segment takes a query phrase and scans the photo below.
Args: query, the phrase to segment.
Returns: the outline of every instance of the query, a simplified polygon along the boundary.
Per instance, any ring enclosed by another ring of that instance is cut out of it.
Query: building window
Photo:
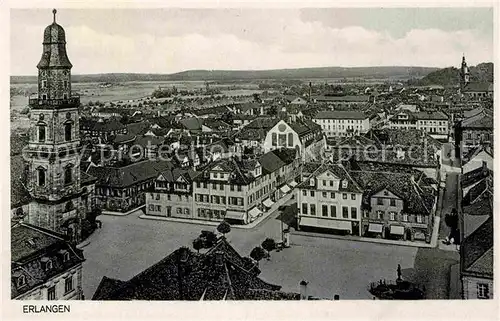
[[[185,208],[184,210],[184,214],[187,215],[191,214],[190,213],[189,208]]]
[[[69,261],[70,257],[69,253],[67,251],[65,254],[64,252],[63,261],[64,262],[65,262]]]
[[[330,208],[330,213],[331,217],[336,217],[337,215],[337,207],[335,205],[331,205]]]
[[[41,168],[38,168],[38,185],[41,186],[45,186],[46,180],[45,169]]]
[[[423,223],[423,219],[422,215],[418,214],[416,217],[417,224],[418,223]]]
[[[322,180],[322,185],[325,186],[326,186],[326,180]]]
[[[323,198],[327,198],[327,192],[322,192],[322,196]]]
[[[348,199],[347,198],[347,194],[345,193],[342,194],[344,200]]]
[[[348,218],[348,208],[347,206],[343,206],[342,209],[342,217],[344,218]]]
[[[356,195],[355,194],[351,194],[351,200],[356,200]]]
[[[69,293],[70,292],[74,289],[73,286],[73,278],[74,277],[70,276],[65,279],[65,293]]]
[[[377,205],[384,205],[384,202],[382,198],[377,198]]]
[[[161,206],[159,205],[156,206],[156,211],[159,212],[161,211]]]
[[[72,183],[72,168],[71,166],[67,166],[64,171],[64,183],[67,185]]]
[[[293,142],[294,144],[293,139],[293,133],[289,133],[288,136],[288,145],[289,147],[293,147]]]
[[[214,182],[212,185],[212,189],[216,190],[217,186]]]
[[[150,204],[149,203],[148,210],[150,211],[154,211],[154,205]]]
[[[310,191],[310,196],[313,197],[315,196],[315,192],[314,191]]]
[[[329,181],[330,187],[333,187],[333,181],[331,180]]]
[[[383,220],[384,212],[382,211],[377,211],[377,217],[379,220]]]
[[[231,184],[230,187],[230,191],[234,191],[234,185]]]
[[[42,87],[41,85],[42,89],[45,89],[47,86],[47,81],[46,80],[42,80]]]
[[[311,211],[310,215],[316,215],[316,205],[314,204],[310,204],[310,211]]]
[[[160,195],[158,192],[156,195],[156,200],[160,200]]]
[[[327,217],[328,215],[328,206],[326,205],[322,205],[322,216]]]
[[[278,138],[279,140],[278,145],[282,147],[286,147],[286,142],[287,138],[286,134],[279,134]]]
[[[182,209],[180,208],[176,208],[176,213],[178,214],[182,214]]]
[[[45,142],[46,138],[46,127],[44,126],[38,126],[38,141],[41,142]]]
[[[72,137],[72,125],[68,123],[64,125],[65,135],[65,141],[71,141]]]
[[[395,207],[396,205],[396,200],[391,198],[390,201],[390,206]]]
[[[489,288],[488,284],[482,283],[478,283],[477,286],[477,298],[480,299],[489,299]]]
[[[351,207],[351,218],[353,219],[357,219],[357,208],[353,207]]]
[[[402,221],[404,222],[408,222],[408,215],[407,214],[403,214],[402,217]]]
[[[277,135],[276,133],[272,133],[272,146],[277,146]]]
[[[393,221],[395,220],[395,212],[391,212],[389,213],[390,215],[390,220]]]
[[[47,289],[47,300],[55,300],[56,298],[56,291],[55,286],[52,286]]]
[[[240,192],[242,191],[242,186],[241,185],[237,185],[237,191]]]
[[[331,198],[334,199],[335,199],[335,194],[337,193],[331,192],[330,195]]]
[[[302,190],[302,192],[303,196],[307,196],[307,190]]]
[[[303,203],[302,206],[302,214],[306,214],[307,216],[308,212],[308,205],[307,203]]]

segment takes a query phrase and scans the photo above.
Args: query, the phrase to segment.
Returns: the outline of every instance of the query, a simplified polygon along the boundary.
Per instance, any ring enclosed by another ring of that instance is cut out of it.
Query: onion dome
[[[39,68],[71,68],[72,66],[68,58],[66,51],[66,47],[65,32],[63,28],[59,25],[56,22],[55,16],[57,11],[54,9],[53,11],[54,19],[53,23],[45,28],[44,32],[43,47],[43,53],[40,61],[37,66]]]

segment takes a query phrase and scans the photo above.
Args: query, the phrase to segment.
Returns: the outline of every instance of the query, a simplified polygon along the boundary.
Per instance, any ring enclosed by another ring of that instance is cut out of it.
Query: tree
[[[225,238],[225,234],[230,232],[231,231],[231,227],[229,223],[225,221],[223,221],[218,225],[217,230],[217,231],[223,234]]]
[[[266,250],[267,252],[267,257],[269,257],[270,253],[272,250],[276,249],[276,243],[274,239],[270,238],[266,238],[262,243],[262,248]]]
[[[251,251],[250,256],[253,259],[258,262],[264,258],[265,256],[265,252],[263,248],[259,246],[257,247],[256,247]]]
[[[214,246],[216,242],[217,238],[217,237],[214,232],[205,230],[203,230],[199,238],[203,241],[203,248],[210,248]]]
[[[204,243],[202,239],[198,238],[196,238],[193,242],[193,247],[199,254],[199,250],[203,248]]]

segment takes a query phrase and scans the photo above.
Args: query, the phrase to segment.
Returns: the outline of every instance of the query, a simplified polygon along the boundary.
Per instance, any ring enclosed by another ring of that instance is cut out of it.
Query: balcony
[[[29,105],[33,108],[55,108],[53,109],[65,108],[78,107],[80,104],[80,96],[76,95],[72,95],[70,98],[64,99],[44,99],[36,97],[34,98],[29,98]]]

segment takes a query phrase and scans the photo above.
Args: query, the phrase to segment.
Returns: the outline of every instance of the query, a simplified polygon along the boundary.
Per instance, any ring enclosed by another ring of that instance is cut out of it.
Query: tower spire
[[[55,9],[54,8],[52,12],[53,14],[53,23],[56,23],[56,16],[57,10]]]

